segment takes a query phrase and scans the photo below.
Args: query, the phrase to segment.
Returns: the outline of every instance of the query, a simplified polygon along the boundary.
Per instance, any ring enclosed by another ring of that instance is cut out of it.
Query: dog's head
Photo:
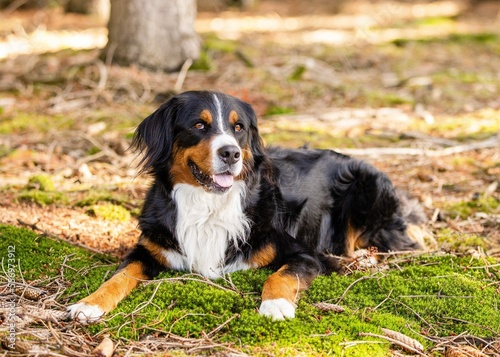
[[[221,93],[201,91],[193,91],[180,94],[172,98],[143,121],[136,130],[132,145],[144,154],[141,163],[144,171],[151,173],[158,179],[168,179],[172,186],[182,183],[203,187],[208,192],[223,193],[229,190],[235,180],[244,180],[247,176],[264,157],[264,148],[258,133],[256,114],[250,105],[234,97]]]

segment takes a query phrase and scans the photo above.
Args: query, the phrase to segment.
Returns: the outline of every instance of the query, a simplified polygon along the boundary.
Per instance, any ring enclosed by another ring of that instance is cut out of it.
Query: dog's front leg
[[[164,255],[164,250],[159,246],[153,243],[147,237],[141,237],[140,241],[128,255],[111,278],[105,282],[93,293],[75,304],[68,307],[69,314],[72,319],[76,319],[82,323],[89,323],[97,321],[100,317],[114,309],[120,301],[124,298],[142,281],[152,279],[161,271],[171,266]]]
[[[80,322],[85,324],[97,321],[102,316],[115,308],[118,303],[124,298],[143,280],[149,279],[144,272],[144,267],[142,263],[138,261],[128,263],[122,267],[120,267],[117,271],[109,280],[104,283],[93,293],[75,304],[68,307],[68,311],[72,319],[76,319]]]
[[[312,259],[306,259],[305,261],[293,263],[285,264],[276,272],[269,276],[263,286],[262,301],[259,311],[262,315],[271,317],[272,319],[279,320],[295,317],[296,302],[299,298],[300,292],[306,290],[310,285],[313,279],[319,274],[320,270],[319,264]]]

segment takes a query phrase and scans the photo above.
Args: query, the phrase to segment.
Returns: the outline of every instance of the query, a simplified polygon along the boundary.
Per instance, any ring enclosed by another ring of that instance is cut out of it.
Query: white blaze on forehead
[[[216,119],[218,126],[220,132],[224,132],[224,126],[222,112],[222,107],[220,102],[216,94],[214,93],[213,95],[215,100],[216,112]]]

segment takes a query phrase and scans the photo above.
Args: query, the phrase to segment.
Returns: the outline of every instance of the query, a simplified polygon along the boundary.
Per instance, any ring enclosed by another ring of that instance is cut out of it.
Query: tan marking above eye
[[[234,110],[232,110],[229,115],[229,122],[234,125],[238,120],[239,118],[238,113]]]
[[[213,121],[213,119],[212,115],[208,109],[204,109],[200,114],[200,119],[201,119],[206,123],[211,124]]]

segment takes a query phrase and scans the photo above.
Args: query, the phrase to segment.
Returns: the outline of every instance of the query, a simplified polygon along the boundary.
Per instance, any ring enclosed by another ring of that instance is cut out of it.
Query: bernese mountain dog
[[[259,313],[274,319],[294,318],[297,298],[318,275],[343,271],[340,256],[355,257],[357,249],[375,247],[380,252],[403,251],[419,249],[419,244],[409,236],[410,226],[422,223],[422,214],[406,207],[407,198],[396,190],[388,177],[367,163],[329,150],[266,148],[258,132],[256,114],[250,105],[234,97],[221,93],[205,91],[190,91],[172,97],[138,126],[132,144],[142,155],[142,171],[151,174],[154,180],[147,194],[139,221],[142,233],[136,245],[121,264],[114,275],[89,296],[68,308],[71,317],[83,323],[95,321],[110,311],[142,281],[153,278],[167,269],[190,271],[214,279],[238,270],[265,267],[274,271],[264,283]]]

